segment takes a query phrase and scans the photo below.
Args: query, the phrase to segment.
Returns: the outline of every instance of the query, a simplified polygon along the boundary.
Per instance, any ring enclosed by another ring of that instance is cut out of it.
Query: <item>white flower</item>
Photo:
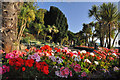
[[[112,55],[117,56],[115,53],[112,53]]]
[[[57,66],[54,66],[52,67],[57,69]]]
[[[49,57],[54,63],[56,60],[55,56],[49,56]]]
[[[74,51],[72,52],[78,54],[78,52],[76,51]]]
[[[72,49],[68,49],[68,52],[72,51],[70,50]]]
[[[53,57],[54,55],[54,53],[50,53],[52,54]]]
[[[55,71],[55,74],[58,76],[60,76],[60,72],[59,71]]]
[[[82,54],[83,52],[85,55],[86,51],[84,50],[83,49],[80,53]]]
[[[95,54],[94,53],[90,53],[91,56],[95,56]]]
[[[73,55],[72,58],[77,57],[77,55]]]
[[[91,61],[87,59],[85,59],[84,62],[91,63]]]
[[[97,65],[98,65],[100,64],[96,61],[93,62]]]

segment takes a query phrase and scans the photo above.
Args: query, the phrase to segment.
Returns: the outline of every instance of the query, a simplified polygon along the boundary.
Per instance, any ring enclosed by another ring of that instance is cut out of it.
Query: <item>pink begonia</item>
[[[2,74],[7,73],[5,72],[9,72],[9,66],[3,65],[2,68]]]
[[[63,68],[60,72],[60,76],[62,77],[66,77],[66,79],[69,74],[69,69],[67,68],[64,69]]]
[[[55,74],[60,77],[64,77],[67,78],[70,73],[70,76],[72,76],[72,71],[69,70],[69,68],[61,67],[60,71],[55,71]]]
[[[70,71],[70,75],[72,78],[72,71]]]
[[[19,56],[23,56],[23,53],[22,55],[21,51],[14,50],[14,51],[7,54],[6,54],[5,58],[8,58],[6,59],[11,58],[9,59],[14,58],[18,58]]]
[[[78,64],[77,63],[74,67],[75,72],[80,72],[81,70],[81,66]]]
[[[65,50],[68,50],[68,47],[64,47]]]
[[[61,66],[60,71],[64,69],[66,67],[62,67]]]
[[[86,72],[82,72],[81,75],[83,77],[87,76]]]
[[[2,67],[0,67],[0,75],[2,75]]]

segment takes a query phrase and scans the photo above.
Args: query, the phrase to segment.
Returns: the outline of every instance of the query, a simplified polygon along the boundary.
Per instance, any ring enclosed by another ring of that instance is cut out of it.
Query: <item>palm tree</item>
[[[92,6],[92,8],[93,9],[89,10],[89,17],[95,16],[93,17],[99,22],[99,26],[100,40],[101,46],[103,46],[104,42],[105,35],[104,34],[105,32],[106,34],[106,42],[107,40],[107,33],[105,31],[105,29],[108,29],[109,31],[109,41],[108,48],[112,47],[111,46],[111,36],[114,36],[112,35],[111,35],[112,27],[116,24],[118,16],[118,14],[117,7],[112,3],[107,3],[109,4],[103,3],[100,7],[94,6],[96,5]],[[105,27],[107,28],[104,28]]]
[[[94,16],[95,20],[97,20],[99,24],[99,32],[100,44],[102,48],[103,46],[103,42],[104,42],[102,34],[102,24],[103,22],[100,15],[99,7],[95,5],[93,5],[91,11],[90,9],[88,15],[89,13],[89,17],[90,17]]]
[[[3,16],[2,25],[1,31],[2,33],[2,40],[3,44],[2,42],[3,46],[2,49],[7,53],[8,53],[15,48],[14,45],[14,44],[17,40],[17,32],[18,28],[17,27],[18,17],[17,17],[19,9],[19,4],[21,3],[17,2],[3,2],[2,5],[2,18]],[[17,46],[16,48],[18,48]]]
[[[109,43],[108,47],[110,50],[111,46],[111,31],[112,27],[114,24],[114,22],[115,24],[118,19],[118,14],[117,7],[112,3],[107,3],[109,4],[103,3],[100,7],[100,14],[103,20],[103,21],[107,22],[109,29]]]
[[[10,51],[17,49],[15,50],[19,50],[19,46],[21,38],[26,27],[26,24],[29,24],[29,22],[32,22],[30,21],[35,19],[34,11],[31,9],[30,9],[29,5],[28,7],[26,3],[26,5],[23,5],[23,3],[15,2],[3,2],[2,8],[3,7],[2,11],[3,17],[3,26],[1,30],[2,31],[3,43],[3,50],[7,53],[12,52]],[[19,17],[18,15],[19,13]],[[19,25],[18,23],[19,21]]]

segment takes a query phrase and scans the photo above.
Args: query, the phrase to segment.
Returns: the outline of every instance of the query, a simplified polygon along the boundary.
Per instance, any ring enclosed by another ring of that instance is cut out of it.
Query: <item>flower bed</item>
[[[25,50],[24,52],[14,50],[13,52],[5,54],[2,50],[1,52],[3,55],[3,64],[1,68],[0,66],[0,70],[2,70],[2,72],[0,74],[2,74],[2,79],[9,79],[13,78],[16,80],[16,78],[28,79],[32,78],[34,79],[36,78],[37,80],[42,79],[48,78],[50,79],[57,78],[66,79],[73,78],[82,79],[86,79],[93,78],[89,76],[92,74],[98,72],[104,73],[112,71],[115,72],[119,72],[119,59],[120,53],[118,53],[118,50],[116,50],[104,48],[99,49],[98,51],[94,50],[94,52],[86,52],[85,50],[79,51],[72,51],[66,48],[62,49],[54,48],[53,50],[50,46],[46,45],[37,50],[35,47],[28,49],[30,50],[26,49]]]

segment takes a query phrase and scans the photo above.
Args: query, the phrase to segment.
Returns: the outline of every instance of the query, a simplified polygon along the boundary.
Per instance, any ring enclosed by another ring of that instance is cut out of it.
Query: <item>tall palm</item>
[[[90,8],[88,15],[89,13],[89,17],[93,17],[92,16],[96,19],[94,20],[97,20],[99,24],[99,32],[100,44],[102,48],[103,46],[103,42],[104,42],[102,34],[102,23],[103,23],[102,19],[100,15],[100,11],[98,6],[94,5],[93,5],[91,10]]]
[[[8,53],[12,50],[13,50],[14,43],[16,42],[17,38],[17,33],[16,35],[17,31],[17,27],[18,17],[17,17],[19,9],[19,2],[3,2],[2,5],[2,18],[3,16],[2,23],[2,30],[1,28],[2,36],[2,40],[3,44],[2,49],[7,53]]]
[[[109,29],[109,43],[108,47],[110,50],[111,46],[111,30],[113,26],[114,22],[115,24],[118,19],[118,14],[117,7],[112,3],[107,3],[109,4],[103,3],[100,7],[100,14],[103,20],[103,21],[107,22]]]

